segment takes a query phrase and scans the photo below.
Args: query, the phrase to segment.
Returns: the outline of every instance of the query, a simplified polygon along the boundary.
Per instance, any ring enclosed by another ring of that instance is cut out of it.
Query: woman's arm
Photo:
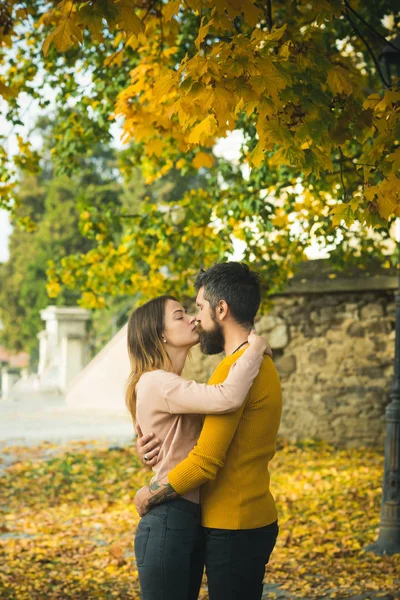
[[[163,387],[163,396],[169,412],[173,414],[193,413],[202,414],[222,414],[236,411],[243,403],[249,391],[251,386],[259,371],[267,345],[266,340],[252,332],[249,337],[249,346],[231,368],[228,376],[223,383],[216,385],[200,384],[194,381],[189,381],[177,375],[167,373],[168,380]]]
[[[182,495],[193,489],[197,488],[208,481],[215,479],[219,469],[223,467],[227,451],[235,433],[244,409],[243,405],[237,412],[218,417],[212,415],[206,417],[197,445],[192,449],[187,458],[182,461],[160,480],[152,480],[151,486],[145,486],[136,493],[134,502],[140,516],[144,515],[154,506]]]

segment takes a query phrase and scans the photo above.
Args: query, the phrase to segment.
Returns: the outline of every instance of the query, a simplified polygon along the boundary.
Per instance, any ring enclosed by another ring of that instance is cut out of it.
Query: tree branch
[[[378,73],[383,83],[386,88],[390,89],[390,84],[386,80],[383,74],[378,61],[371,47],[368,42],[363,36],[351,18],[347,10],[344,13],[347,19],[351,25],[355,33],[364,44],[366,47],[374,63]]]
[[[272,5],[271,0],[267,0],[267,10],[266,14],[267,18],[267,24],[269,33],[271,33],[273,23],[272,22]]]
[[[339,145],[340,159],[340,177],[343,190],[343,200],[346,204],[347,200],[347,192],[346,187],[344,181],[343,172],[343,168],[344,156],[341,148]]]
[[[367,27],[378,37],[388,45],[398,52],[400,52],[400,48],[397,47],[388,40],[380,33],[358,13],[355,9],[351,7],[348,1],[349,0],[344,0],[345,5],[363,24]]]
[[[142,23],[144,23],[151,11],[154,7],[157,4],[158,0],[152,0],[149,4],[148,8],[145,15],[144,16],[142,20]]]

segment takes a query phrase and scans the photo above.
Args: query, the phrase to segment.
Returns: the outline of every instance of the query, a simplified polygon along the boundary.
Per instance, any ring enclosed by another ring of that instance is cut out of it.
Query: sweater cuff
[[[178,495],[183,495],[189,491],[198,487],[199,487],[198,478],[196,471],[199,471],[193,466],[190,468],[185,467],[183,462],[172,469],[168,474],[168,480],[171,485]]]

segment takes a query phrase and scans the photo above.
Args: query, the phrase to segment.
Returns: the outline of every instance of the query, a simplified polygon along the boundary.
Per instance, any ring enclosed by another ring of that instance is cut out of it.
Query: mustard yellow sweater
[[[279,427],[282,408],[282,398],[280,382],[276,369],[271,358],[265,357],[258,374],[242,407],[233,413],[221,415],[207,415],[197,444],[185,459],[169,472],[168,479],[175,490],[180,496],[201,485],[202,524],[206,527],[228,529],[250,529],[269,525],[277,519],[277,512],[274,499],[270,491],[270,478],[268,466],[275,453],[276,447],[276,438]],[[209,384],[222,383],[228,375],[230,367],[245,350],[228,356],[221,362],[210,379]]]

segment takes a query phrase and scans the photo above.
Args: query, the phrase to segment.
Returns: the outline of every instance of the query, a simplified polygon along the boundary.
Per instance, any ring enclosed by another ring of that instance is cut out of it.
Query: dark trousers
[[[278,523],[275,522],[267,526],[255,529],[237,530],[232,530],[209,528],[204,528],[205,542],[205,558],[209,595],[209,600],[260,600],[262,595],[265,566],[268,562],[275,545],[279,530]]]
[[[135,538],[135,552],[138,569],[142,600],[197,600],[199,593],[203,571],[204,561],[203,531],[201,527],[201,517],[199,505],[182,498],[179,498],[152,508],[139,522]]]

